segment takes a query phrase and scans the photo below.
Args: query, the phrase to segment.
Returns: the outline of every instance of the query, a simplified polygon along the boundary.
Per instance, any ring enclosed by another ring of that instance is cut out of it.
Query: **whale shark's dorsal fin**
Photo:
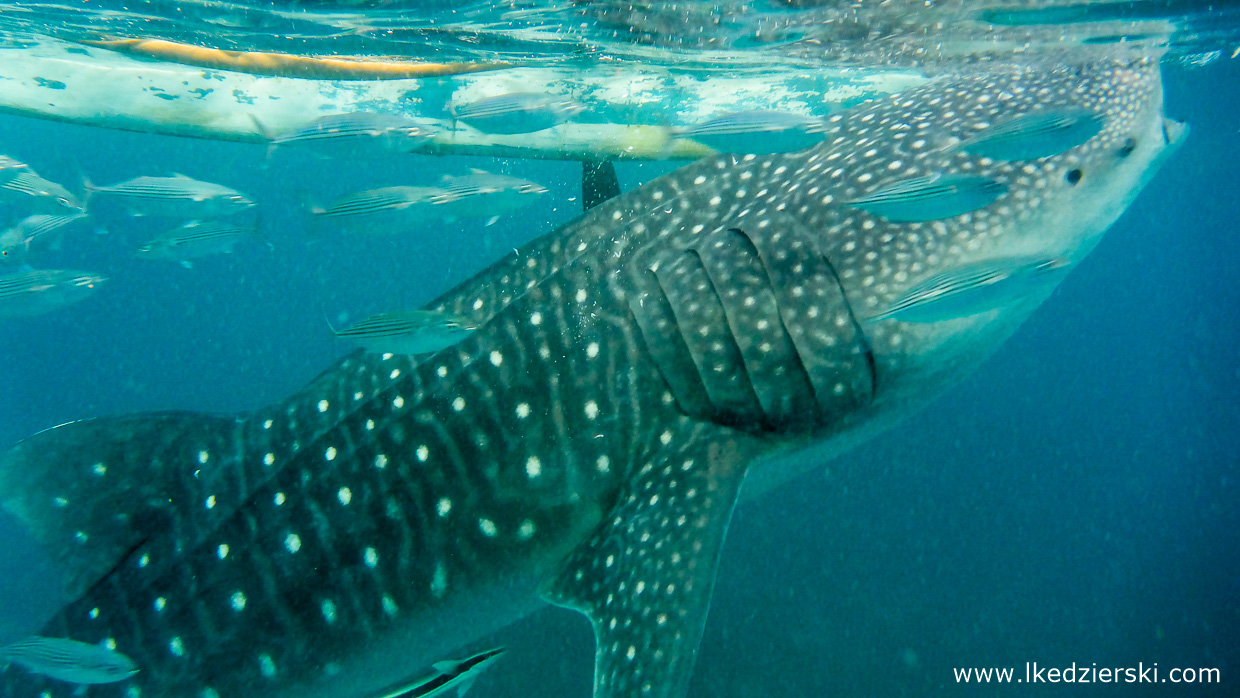
[[[717,426],[685,421],[679,431],[667,431],[655,438],[685,445],[680,449],[663,449],[647,463],[633,466],[637,471],[597,531],[570,555],[544,597],[553,603],[581,611],[591,619],[596,636],[595,698],[681,696],[685,693],[704,626],[720,551],[746,469],[741,440],[714,441],[702,438],[699,430]]]

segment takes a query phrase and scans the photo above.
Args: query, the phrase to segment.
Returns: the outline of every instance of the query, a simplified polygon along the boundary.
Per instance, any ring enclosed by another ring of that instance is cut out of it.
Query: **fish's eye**
[[[1129,137],[1118,150],[1117,153],[1118,157],[1125,158],[1132,154],[1136,147],[1136,141]]]
[[[1066,181],[1071,185],[1076,185],[1082,179],[1083,175],[1082,171],[1075,168],[1068,171],[1065,176]]]

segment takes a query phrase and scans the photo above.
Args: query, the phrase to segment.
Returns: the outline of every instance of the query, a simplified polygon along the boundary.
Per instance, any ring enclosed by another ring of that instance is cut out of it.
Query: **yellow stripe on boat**
[[[278,53],[224,50],[158,39],[129,38],[110,40],[80,40],[80,43],[142,57],[195,66],[257,75],[325,80],[392,80],[440,77],[511,68],[509,63],[436,63],[411,61],[395,58],[332,56],[302,56]]]

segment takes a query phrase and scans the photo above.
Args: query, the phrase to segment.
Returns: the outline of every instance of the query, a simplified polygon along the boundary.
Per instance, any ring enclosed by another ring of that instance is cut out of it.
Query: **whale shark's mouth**
[[[830,262],[797,226],[769,225],[769,220],[746,221],[746,227],[720,228],[699,238],[699,243],[687,248],[639,254],[629,270],[638,292],[629,303],[647,347],[680,407],[689,415],[749,431],[790,431],[815,429],[841,413],[871,401],[877,381],[871,349]]]

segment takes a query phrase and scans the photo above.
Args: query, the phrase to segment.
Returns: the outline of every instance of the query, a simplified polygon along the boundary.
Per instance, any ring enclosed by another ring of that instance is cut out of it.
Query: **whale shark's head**
[[[1102,68],[1010,69],[973,77],[954,76],[947,85],[932,83],[838,116],[829,121],[825,143],[808,156],[799,186],[801,219],[831,261],[874,361],[874,403],[924,396],[973,367],[1007,338],[1123,212],[1187,133],[1183,125],[1164,118],[1158,62],[1146,60]]]

